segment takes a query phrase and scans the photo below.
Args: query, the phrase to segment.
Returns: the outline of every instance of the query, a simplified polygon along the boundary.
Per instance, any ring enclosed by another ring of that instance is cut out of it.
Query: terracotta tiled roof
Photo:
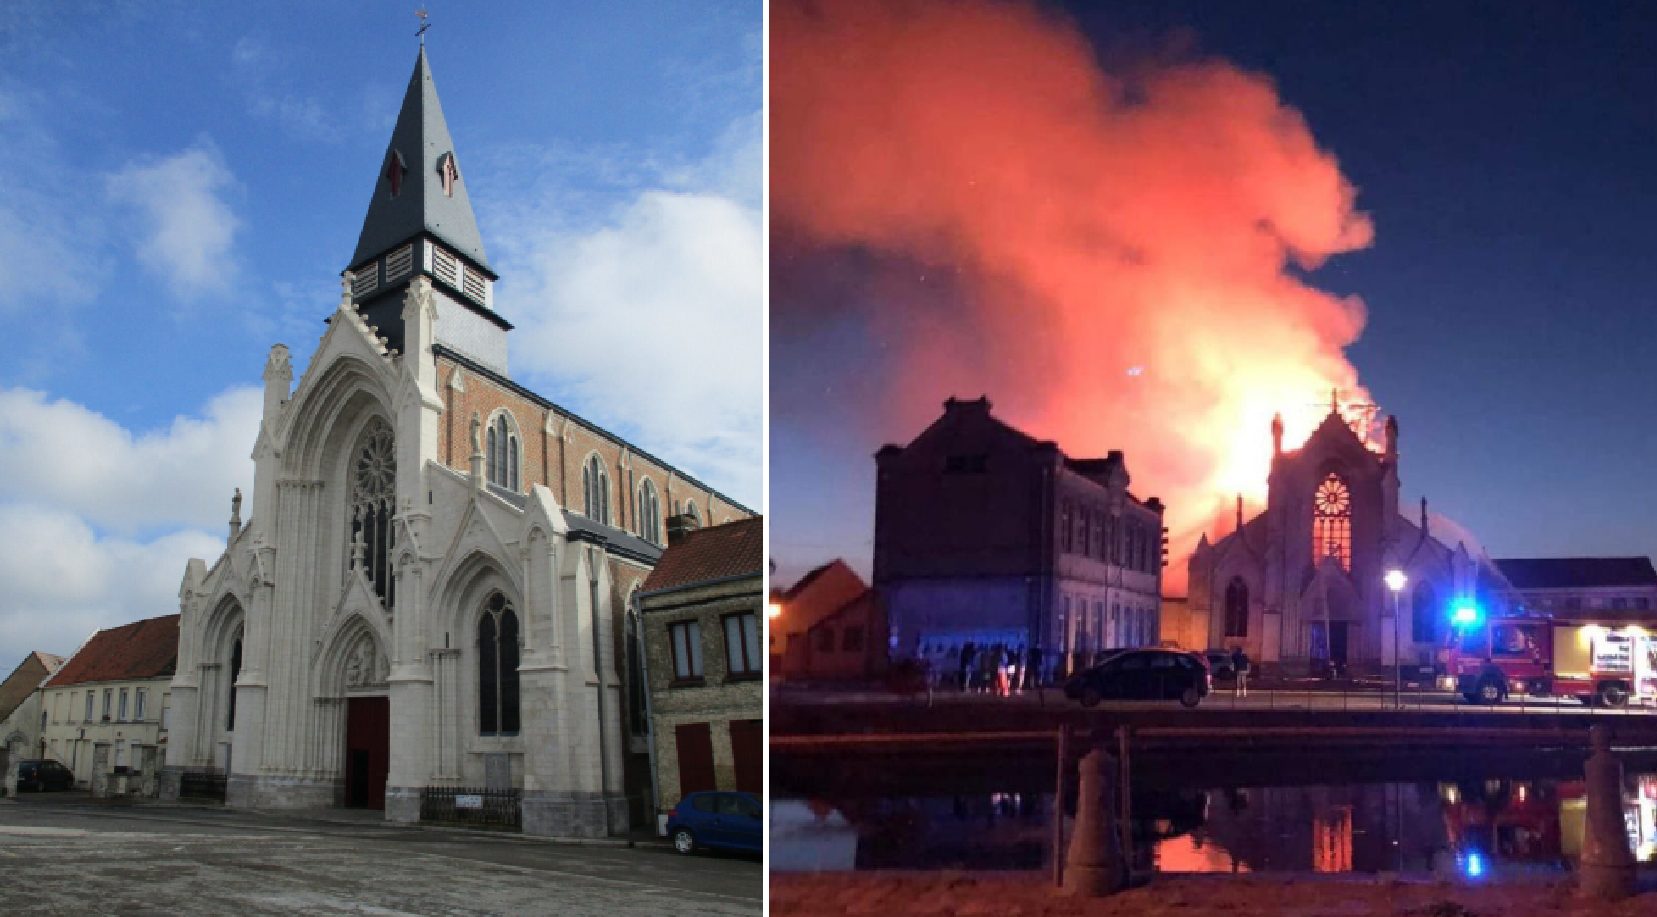
[[[179,631],[179,614],[144,620],[97,632],[46,684],[53,687],[84,683],[171,676],[175,671]]]
[[[756,517],[697,530],[686,535],[682,541],[666,550],[640,591],[647,593],[746,575],[761,576],[764,570],[763,545],[763,517]]]
[[[0,719],[6,718],[33,693],[43,680],[63,664],[62,658],[55,655],[36,651],[29,654],[0,686]]]

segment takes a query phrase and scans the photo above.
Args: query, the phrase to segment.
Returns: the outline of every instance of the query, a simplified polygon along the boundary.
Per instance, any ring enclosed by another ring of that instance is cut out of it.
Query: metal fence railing
[[[424,787],[421,792],[421,810],[420,817],[422,822],[504,830],[522,830],[521,792],[515,789],[497,790],[456,787]]]

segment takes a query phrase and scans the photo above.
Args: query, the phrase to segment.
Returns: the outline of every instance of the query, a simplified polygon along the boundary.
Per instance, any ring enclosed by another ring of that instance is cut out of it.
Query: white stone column
[[[426,615],[423,562],[416,560],[411,552],[402,554],[396,570],[396,611],[393,621],[393,656],[389,681],[390,731],[390,756],[385,801],[386,820],[413,823],[419,821],[421,789],[431,782],[434,729],[428,714],[432,706],[433,679],[423,647]]]

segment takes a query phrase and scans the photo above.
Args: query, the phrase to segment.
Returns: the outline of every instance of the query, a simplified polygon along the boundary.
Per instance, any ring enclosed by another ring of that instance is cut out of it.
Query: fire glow
[[[925,422],[945,396],[989,393],[1001,418],[1080,457],[1125,448],[1137,493],[1167,502],[1174,554],[1168,586],[1183,589],[1183,558],[1199,534],[1227,518],[1234,495],[1262,502],[1271,453],[1270,420],[1283,414],[1286,449],[1300,444],[1326,413],[1331,388],[1346,402],[1369,400],[1343,350],[1363,329],[1363,303],[1312,288],[1296,272],[1371,243],[1371,223],[1355,209],[1355,190],[1268,79],[1214,59],[1149,59],[1102,70],[1093,48],[1069,21],[1025,5],[981,2],[808,4],[791,0],[773,5],[772,208],[774,227],[818,247],[875,250],[954,276],[965,294],[940,307],[908,282],[878,277],[869,305],[848,304],[889,355],[896,393],[873,424],[884,436]],[[793,304],[773,298],[773,329],[788,325]]]

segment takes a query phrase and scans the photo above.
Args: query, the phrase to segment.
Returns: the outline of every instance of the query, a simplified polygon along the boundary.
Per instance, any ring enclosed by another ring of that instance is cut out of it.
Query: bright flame
[[[1297,271],[1370,244],[1373,229],[1332,156],[1319,149],[1300,113],[1282,103],[1269,79],[1212,59],[1178,59],[1170,53],[1104,73],[1093,48],[1069,21],[1024,2],[780,2],[772,5],[772,361],[830,373],[798,409],[842,439],[853,416],[870,442],[906,439],[934,419],[944,396],[990,394],[1000,418],[1081,458],[1124,448],[1136,496],[1160,496],[1170,509],[1172,590],[1183,588],[1184,554],[1223,518],[1236,494],[1262,503],[1271,456],[1270,421],[1283,414],[1285,449],[1297,448],[1325,416],[1331,388],[1352,403],[1369,399],[1343,353],[1365,322],[1362,303],[1312,288]],[[843,346],[848,327],[875,347],[853,366],[820,358],[824,348]],[[841,416],[821,393],[854,390],[867,379],[880,379],[878,399],[850,399]]]

